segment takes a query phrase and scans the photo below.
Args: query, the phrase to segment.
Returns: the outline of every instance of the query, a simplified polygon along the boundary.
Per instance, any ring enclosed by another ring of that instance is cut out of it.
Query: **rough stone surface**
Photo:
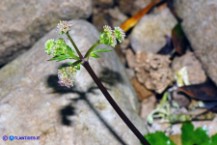
[[[104,7],[107,8],[105,7],[110,7],[114,4],[114,0],[93,0],[93,4],[96,6],[100,7]]]
[[[0,66],[4,64],[16,56],[17,52],[21,52],[23,50],[28,48],[39,38],[54,27],[60,20],[65,19],[69,20],[75,18],[87,18],[91,14],[92,4],[92,0],[45,0],[47,1],[41,0],[30,0],[32,1],[24,0],[17,1],[15,0],[0,0],[0,21],[1,25],[0,30]]]
[[[119,26],[121,23],[127,19],[127,15],[126,17],[117,7],[113,8],[107,8],[109,9],[101,8],[95,8],[93,11],[93,24],[99,29],[97,30],[102,30],[102,27],[105,25],[115,26]]]
[[[152,1],[150,0],[118,0],[119,7],[122,12],[124,12],[124,13],[129,15],[129,14],[133,15],[134,14],[138,11],[143,8],[149,3]]]
[[[177,23],[175,19],[168,9],[166,8],[162,11],[158,11],[160,12],[148,15],[145,15],[135,27],[131,35],[131,43],[132,47],[135,52],[142,51],[151,52],[155,53],[159,51],[165,44],[166,42],[165,35],[171,36],[171,31],[172,29],[176,24]]]
[[[186,96],[186,95],[178,93],[179,92],[174,91],[172,94],[172,98],[174,102],[175,100],[176,104],[177,102],[179,106],[182,107],[188,107],[191,102],[191,100],[187,97]]]
[[[168,56],[154,54],[152,53],[139,52],[135,55],[131,52],[133,51],[128,50],[126,54],[126,57],[129,67],[134,68],[135,72],[136,72],[136,76],[138,80],[141,84],[145,85],[146,88],[157,92],[157,93],[161,93],[170,85],[171,85],[174,80],[174,78],[172,70],[170,67],[171,61],[170,61]]]
[[[194,53],[190,52],[187,52],[186,54],[180,57],[176,57],[174,61],[173,62],[172,67],[174,71],[175,72],[176,72],[183,68],[184,67],[186,67],[188,74],[188,76],[190,84],[198,84],[204,82],[205,82],[206,78],[206,76],[201,64],[195,56]]]
[[[150,113],[154,110],[156,106],[157,100],[155,96],[151,96],[147,98],[142,101],[141,105],[140,116],[145,120],[143,121],[147,122],[147,118]]]
[[[186,67],[188,75],[188,77],[190,84],[199,84],[205,82],[207,77],[206,76],[205,72],[203,69],[201,64],[197,58],[196,58],[194,53],[189,51],[186,54],[180,57],[177,57],[173,60],[172,65],[173,72],[175,72],[175,73],[184,67]],[[173,99],[182,107],[186,107],[190,104],[190,100],[183,94],[177,93],[176,91],[174,92],[173,93]]]
[[[119,7],[116,7],[112,9],[108,9],[110,10],[108,11],[112,19],[113,24],[112,22],[113,26],[120,26],[122,22],[123,23],[127,18],[127,16],[122,13],[118,8]]]
[[[203,67],[214,82],[217,84],[217,62],[216,64],[217,56],[217,42],[216,44],[217,31],[216,27],[217,23],[217,1],[215,0],[204,1],[202,0],[177,0],[175,4],[175,10],[176,8],[178,14],[183,20],[182,25],[185,32],[197,56],[201,61],[203,65]]]
[[[56,30],[53,30],[34,45],[30,50],[7,65],[0,70],[0,134],[5,135],[13,134],[14,135],[33,135],[40,136],[40,140],[36,141],[31,141],[31,145],[36,145],[40,144],[45,145],[117,145],[123,145],[117,135],[128,145],[135,145],[140,144],[137,139],[121,120],[99,90],[95,89],[94,84],[88,73],[82,68],[76,77],[76,87],[71,89],[61,88],[57,83],[57,68],[61,63],[46,61],[50,58],[45,54],[43,49],[45,41],[48,39],[57,37]],[[124,69],[114,51],[110,53],[106,53],[99,61],[94,59],[90,62],[97,74],[104,82],[107,80],[106,86],[111,94],[120,106],[142,133],[146,133],[145,125],[137,114],[138,112],[138,101],[126,75]],[[90,24],[81,20],[73,20],[73,30],[69,32],[73,37],[78,47],[82,49],[82,53],[96,41],[99,35],[96,29]],[[20,145],[20,141],[15,141],[10,143],[16,145]],[[30,141],[22,141],[22,144],[28,145]],[[1,142],[1,145],[5,145],[9,142]]]
[[[153,93],[149,90],[137,80],[138,79],[134,77],[135,78],[131,79],[131,82],[133,86],[134,87],[138,97],[140,101],[141,101],[148,98],[149,97],[150,97]]]

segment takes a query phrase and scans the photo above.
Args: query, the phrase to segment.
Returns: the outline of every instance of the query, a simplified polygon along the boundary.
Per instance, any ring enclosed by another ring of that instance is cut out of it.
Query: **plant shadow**
[[[50,75],[47,80],[47,83],[49,87],[53,88],[54,92],[52,93],[65,94],[72,93],[77,95],[78,97],[74,99],[71,99],[69,104],[65,106],[59,110],[59,114],[61,118],[61,124],[67,126],[71,126],[74,124],[73,123],[69,118],[74,115],[75,115],[76,109],[73,105],[75,103],[79,101],[83,101],[87,104],[90,109],[90,111],[93,111],[96,116],[116,139],[120,142],[119,143],[123,145],[127,145],[125,142],[115,131],[101,115],[96,109],[89,99],[88,100],[87,94],[93,94],[93,95],[97,93],[96,91],[99,90],[97,86],[92,86],[88,88],[85,92],[78,89],[78,87],[76,87],[76,85],[70,88],[65,87],[58,84],[58,76],[56,75]],[[103,68],[99,76],[99,79],[105,84],[110,87],[114,86],[119,83],[123,83],[124,82],[122,77],[119,73],[112,70],[108,68]]]

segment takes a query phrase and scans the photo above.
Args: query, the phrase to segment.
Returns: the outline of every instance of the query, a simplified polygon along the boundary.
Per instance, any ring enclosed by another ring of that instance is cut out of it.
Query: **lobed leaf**
[[[181,134],[182,141],[182,145],[204,145],[210,142],[210,139],[208,135],[207,136],[207,131],[204,129],[200,127],[196,129],[194,129],[194,127],[192,123],[188,122],[183,124],[181,129],[182,131],[182,136]]]
[[[145,137],[151,145],[175,145],[173,141],[171,141],[169,137],[166,136],[164,132],[158,131],[154,133],[152,133],[145,135]]]

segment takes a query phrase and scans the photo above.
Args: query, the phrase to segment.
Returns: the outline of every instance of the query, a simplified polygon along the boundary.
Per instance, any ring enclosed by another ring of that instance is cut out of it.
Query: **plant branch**
[[[101,43],[98,41],[92,45],[86,53],[84,57],[84,58],[89,57],[90,53]]]
[[[90,75],[101,91],[107,100],[111,105],[113,108],[125,123],[131,130],[140,141],[143,145],[150,145],[146,139],[145,138],[133,124],[128,118],[115,101],[111,96],[107,90],[96,75],[95,73],[89,64],[89,62],[88,61],[84,61],[82,65],[83,65]],[[84,60],[84,58],[79,50],[71,37],[68,32],[66,34],[70,41],[74,47],[81,60]],[[99,41],[97,41],[89,50],[89,51],[86,55],[92,51],[99,43]]]
[[[111,105],[117,113],[125,123],[137,137],[143,145],[150,145],[146,139],[145,138],[133,124],[128,118],[118,105],[111,96],[107,90],[96,75],[95,73],[89,64],[88,61],[84,61],[83,65],[90,75],[101,91],[107,100]]]
[[[72,44],[75,49],[77,54],[78,54],[80,59],[81,59],[82,61],[83,57],[81,53],[78,48],[74,42],[72,38],[69,34],[69,32],[66,33],[66,34],[68,38]]]

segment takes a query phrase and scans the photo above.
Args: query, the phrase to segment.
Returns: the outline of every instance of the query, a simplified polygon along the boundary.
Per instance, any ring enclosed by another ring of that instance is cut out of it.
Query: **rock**
[[[154,54],[152,53],[139,52],[135,55],[131,52],[133,51],[128,50],[126,54],[126,57],[129,67],[133,68],[135,70],[138,81],[142,84],[148,89],[155,91],[158,93],[162,93],[169,85],[171,85],[174,80],[174,78],[172,70],[170,67],[171,61],[170,61],[168,56]]]
[[[166,7],[163,11],[153,14],[145,15],[135,27],[130,37],[131,39],[131,43],[132,47],[135,52],[142,51],[150,52],[155,53],[159,51],[165,44],[166,43],[165,36],[166,35],[171,36],[171,31],[176,24],[177,23],[175,19],[168,9]]]
[[[199,61],[195,56],[193,52],[188,51],[186,54],[180,57],[176,57],[173,61],[172,65],[173,71],[174,72],[176,73],[177,72],[184,67],[186,67],[188,75],[189,83],[192,84],[199,84],[205,82],[207,78],[205,73],[200,62]],[[173,91],[173,100],[175,100],[181,107],[185,107],[189,106],[190,102],[189,98],[186,97],[186,95],[180,93],[180,94],[175,91],[174,93]]]
[[[125,143],[131,145],[140,144],[138,140],[126,126],[119,117],[101,93],[95,86],[88,73],[82,67],[80,72],[76,76],[76,84],[74,88],[69,89],[63,88],[57,84],[57,68],[63,63],[59,63],[47,61],[49,58],[45,53],[43,49],[45,41],[48,39],[57,37],[56,30],[53,30],[39,41],[27,52],[4,67],[0,71],[0,134],[7,135],[21,135],[40,136],[40,140],[31,142],[32,145],[42,144],[45,145],[58,145],[62,144],[81,145],[121,145]],[[137,99],[126,75],[123,67],[114,51],[107,53],[99,60],[91,59],[90,63],[97,74],[101,79],[107,80],[106,86],[111,94],[126,114],[138,128],[142,133],[146,133],[145,125],[139,117],[137,113],[139,108]],[[97,39],[100,35],[95,28],[90,24],[81,20],[72,20],[73,28],[70,32],[77,45],[81,49],[83,54]],[[22,144],[28,144],[29,141],[22,141]],[[20,141],[14,142],[14,144],[18,145]],[[1,142],[2,145],[8,144],[6,142]]]
[[[126,54],[127,49],[130,49],[132,48],[129,48],[130,44],[130,42],[129,38],[125,38],[121,44],[119,45],[122,53],[125,54]]]
[[[134,0],[134,10],[133,8],[134,13],[142,9],[148,5],[152,0]]]
[[[14,58],[25,49],[29,48],[33,43],[47,32],[53,28],[54,28],[57,23],[62,19],[67,20],[74,18],[86,18],[90,16],[92,8],[92,0],[56,0],[55,2],[51,0],[33,0],[29,1],[23,0],[19,1],[9,0],[0,0],[0,21],[1,25],[0,30],[0,67],[6,63]]]
[[[144,122],[147,122],[147,118],[150,113],[155,109],[157,101],[155,96],[150,96],[152,97],[149,97],[143,100],[141,104],[141,108],[140,115],[144,120]]]
[[[126,0],[128,1],[124,0],[119,0],[118,2],[120,10],[126,14],[128,14],[132,11],[132,7],[134,3],[134,0]]]
[[[146,99],[152,95],[152,92],[149,90],[136,79],[138,78],[133,77],[135,78],[132,78],[131,82],[137,94],[139,100],[141,101],[145,99]]]
[[[98,30],[102,30],[102,27],[105,25],[115,26],[119,26],[121,23],[127,19],[127,16],[126,16],[121,12],[120,11],[117,7],[113,8],[107,8],[109,9],[101,8],[95,8],[93,11],[93,16],[92,21],[93,19],[93,23],[97,28]]]
[[[95,8],[93,11],[92,23],[96,26],[99,31],[102,31],[103,26],[105,25],[109,25],[109,24],[111,20],[111,18],[109,14],[108,15],[108,11],[107,9],[99,8]]]
[[[135,71],[131,68],[126,68],[126,72],[128,77],[130,80],[134,77],[135,77]]]
[[[201,64],[195,56],[194,53],[190,52],[187,52],[186,54],[180,57],[176,57],[173,62],[172,65],[173,71],[176,72],[183,68],[184,67],[186,67],[188,73],[188,77],[190,84],[197,84],[202,83],[206,81],[206,76]]]
[[[118,4],[121,11],[126,14],[128,15],[132,15],[136,13],[138,11],[143,8],[152,1],[150,0],[118,0]]]
[[[93,4],[97,7],[101,7],[105,8],[110,7],[114,4],[114,1],[112,0],[93,0]]]
[[[137,64],[136,65],[135,55],[132,51],[131,49],[127,49],[126,52],[126,57],[127,63],[130,68],[135,68]]]
[[[173,102],[174,100],[177,104],[178,102],[179,107],[186,107],[187,108],[191,102],[191,100],[187,97],[186,96],[186,95],[178,93],[179,92],[175,91],[173,93],[172,91],[172,96]]]
[[[182,25],[185,32],[194,50],[196,55],[202,63],[204,68],[213,81],[217,84],[217,66],[216,62],[217,58],[217,50],[216,52],[217,44],[216,42],[217,32],[216,26],[217,22],[217,2],[214,0],[205,1],[201,0],[179,0],[175,1],[175,10],[176,8],[178,14],[183,20]]]
[[[115,26],[120,26],[127,18],[127,16],[122,13],[117,7],[116,7],[112,9],[108,9],[110,10],[108,11],[112,19],[112,25]]]
[[[135,70],[136,70],[136,75],[139,82],[145,85],[148,89],[156,91],[157,93],[161,93],[170,85],[171,85],[174,79],[174,77],[172,71],[170,67],[170,63],[171,63],[168,56],[158,55],[153,54],[151,53],[147,53],[141,52],[136,55],[136,59],[138,63],[138,65]]]

